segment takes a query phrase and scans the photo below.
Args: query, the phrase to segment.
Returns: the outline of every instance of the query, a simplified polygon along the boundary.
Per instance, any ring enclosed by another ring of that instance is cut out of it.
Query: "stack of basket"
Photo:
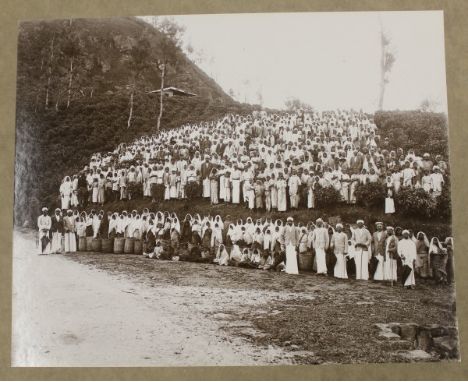
[[[83,252],[96,252],[120,254],[135,254],[139,255],[143,253],[143,241],[139,239],[131,238],[127,238],[117,237],[113,239],[109,238],[104,238],[80,237],[78,241],[78,251]]]

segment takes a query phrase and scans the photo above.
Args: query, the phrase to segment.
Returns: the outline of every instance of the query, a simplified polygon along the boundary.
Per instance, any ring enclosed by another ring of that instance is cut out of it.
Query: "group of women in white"
[[[360,112],[339,110],[331,112],[322,112],[278,114],[256,113],[247,116],[229,115],[216,122],[187,125],[171,130],[165,130],[156,135],[142,137],[129,144],[122,144],[112,153],[96,153],[80,174],[65,177],[60,187],[61,207],[65,210],[90,203],[103,205],[107,201],[132,199],[141,196],[151,198],[155,202],[177,199],[209,198],[212,204],[225,203],[244,204],[251,209],[286,211],[297,208],[318,208],[314,191],[318,187],[333,187],[340,193],[343,203],[356,203],[356,185],[377,182],[387,185],[386,213],[394,213],[393,196],[403,187],[419,187],[436,197],[441,194],[448,166],[440,155],[432,156],[428,153],[418,156],[412,149],[405,153],[401,149],[387,150],[388,141],[380,137],[371,116]]]
[[[106,238],[129,237],[145,241],[145,256],[152,258],[166,254],[165,259],[197,261],[192,255],[198,250],[201,261],[225,265],[235,265],[254,268],[282,270],[291,274],[299,273],[298,257],[313,259],[311,268],[319,275],[332,275],[337,278],[347,279],[351,261],[356,280],[396,281],[399,273],[405,287],[415,286],[415,272],[423,278],[432,277],[441,282],[446,282],[449,271],[447,265],[452,256],[453,239],[449,237],[443,242],[433,237],[430,242],[424,233],[419,232],[415,235],[410,231],[383,225],[380,221],[375,224],[375,230],[372,235],[361,219],[355,225],[341,224],[331,225],[320,219],[305,225],[289,216],[286,221],[268,219],[238,219],[234,221],[229,217],[192,215],[188,214],[180,221],[177,214],[164,211],[154,212],[144,209],[141,213],[137,211],[107,212],[93,210],[89,213],[69,210],[64,214],[57,208],[51,217],[45,207],[38,219],[41,253],[75,252],[78,238],[87,236]],[[181,256],[182,251],[188,256]]]

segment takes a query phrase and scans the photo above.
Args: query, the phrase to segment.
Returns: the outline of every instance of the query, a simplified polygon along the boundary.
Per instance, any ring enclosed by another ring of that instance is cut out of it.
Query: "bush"
[[[331,187],[323,187],[318,184],[314,191],[314,194],[317,208],[321,208],[325,206],[330,206],[340,202],[341,200],[341,196],[339,192],[335,188]]]
[[[400,147],[406,152],[410,149],[414,149],[417,154],[421,155],[429,149],[432,155],[441,154],[446,160],[448,157],[448,137],[447,118],[444,113],[423,112],[416,110],[414,111],[379,111],[375,113],[374,121],[378,128],[378,133],[383,138],[388,136],[389,142],[389,147],[381,146],[382,149],[395,150]]]
[[[359,184],[356,188],[355,193],[357,204],[367,207],[383,207],[384,205],[386,194],[386,189],[384,184],[380,183],[369,183],[365,184]]]
[[[405,187],[400,189],[395,199],[397,211],[407,216],[416,216],[424,218],[429,218],[435,216],[437,211],[437,201],[428,193],[421,188],[414,189]]]
[[[450,186],[451,185],[447,184],[443,187],[442,193],[437,199],[437,214],[441,217],[450,219],[451,217],[451,201]]]

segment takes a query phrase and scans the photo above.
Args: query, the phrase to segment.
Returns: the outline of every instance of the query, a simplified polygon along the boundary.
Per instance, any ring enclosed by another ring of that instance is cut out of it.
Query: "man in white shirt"
[[[443,186],[444,184],[444,179],[439,167],[434,165],[433,170],[434,172],[430,175],[432,186],[433,191],[432,193],[433,197],[437,197],[441,195]]]
[[[408,230],[402,231],[403,237],[398,244],[398,253],[402,260],[403,266],[407,266],[411,268],[411,271],[407,277],[403,280],[404,286],[408,288],[413,289],[415,285],[414,266],[415,261],[417,256],[416,245],[414,241],[410,239],[410,235]]]
[[[369,251],[372,241],[372,237],[369,231],[364,226],[364,220],[357,220],[357,228],[353,232],[353,239],[355,243],[355,254],[354,258],[356,266],[356,279],[368,280],[369,276],[368,264],[370,259],[369,256]]]
[[[51,218],[48,214],[48,208],[43,206],[42,211],[42,215],[39,216],[37,221],[38,229],[38,244],[40,251],[40,255],[50,254],[50,245],[49,232],[51,228],[52,222]]]
[[[316,220],[316,227],[313,232],[312,239],[312,245],[315,250],[316,256],[317,270],[317,274],[327,275],[326,255],[325,251],[329,248],[329,236],[328,231],[323,225],[323,220],[320,218]]]
[[[405,187],[413,187],[413,179],[416,175],[416,174],[413,168],[411,168],[410,163],[407,161],[406,160],[405,167],[402,171],[403,183],[404,188]]]

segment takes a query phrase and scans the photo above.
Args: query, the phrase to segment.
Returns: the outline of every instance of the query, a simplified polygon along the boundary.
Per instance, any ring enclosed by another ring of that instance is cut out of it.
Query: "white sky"
[[[445,112],[447,108],[443,21],[443,11],[423,11],[415,12],[287,13],[236,14],[173,16],[175,21],[186,27],[184,42],[203,54],[204,60],[198,65],[227,91],[233,89],[239,101],[258,103],[257,92],[262,92],[263,106],[283,108],[286,98],[296,97],[318,109],[352,108],[373,111],[377,108],[380,73],[380,34],[379,14],[384,28],[391,39],[391,45],[396,57],[385,96],[384,109],[417,109],[423,100],[427,99],[436,104],[438,110]]]

